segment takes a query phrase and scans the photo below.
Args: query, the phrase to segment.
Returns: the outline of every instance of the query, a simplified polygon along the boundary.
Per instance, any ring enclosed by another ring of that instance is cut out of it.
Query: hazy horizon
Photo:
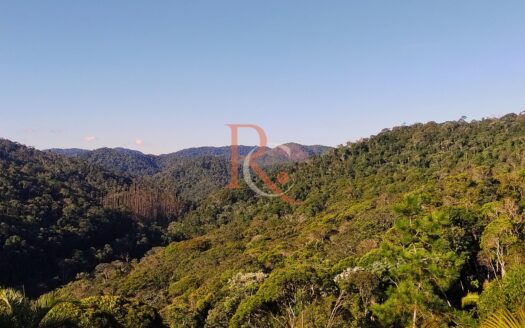
[[[90,151],[104,148],[108,148],[112,149],[121,148],[140,152],[147,155],[163,155],[180,151],[193,148],[212,147],[227,147],[232,145],[228,143],[212,145],[207,144],[191,146],[160,153],[153,153],[145,151],[137,147],[129,146],[131,147],[121,146],[115,146],[103,145],[99,147],[64,147],[58,146],[43,148],[39,148],[33,145],[23,143],[17,140],[11,139],[0,135],[0,139],[2,138],[22,144],[40,150],[65,149],[77,149]],[[384,129],[391,129],[398,126],[407,125],[411,125],[421,123],[423,124],[431,122],[442,123],[449,121],[453,121],[461,119],[463,116],[457,119],[453,119],[442,121],[436,121],[432,120],[423,122],[414,122],[408,123],[404,122],[399,125],[384,127],[377,131],[365,136],[361,136],[354,139],[345,141],[334,145],[330,145],[317,143],[306,144],[299,141],[286,141],[279,143],[272,142],[266,146],[273,149],[276,146],[288,143],[294,143],[306,146],[326,146],[335,148],[341,145],[344,145],[349,142],[354,142],[360,139],[370,137],[378,134]],[[498,116],[492,115],[494,116],[475,118],[468,118],[464,119],[468,122],[490,118],[499,118],[505,115],[512,114],[518,114],[521,112],[509,112]],[[249,129],[240,129],[239,135],[243,135],[245,133],[254,132]],[[239,146],[255,147],[257,144],[240,143]],[[228,140],[230,140],[230,135],[228,135]],[[249,135],[246,139],[250,139]]]

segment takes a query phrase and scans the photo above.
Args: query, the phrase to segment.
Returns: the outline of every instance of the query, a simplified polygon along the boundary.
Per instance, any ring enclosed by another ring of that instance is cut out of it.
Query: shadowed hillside
[[[161,243],[162,232],[157,224],[173,218],[160,215],[149,215],[146,226],[143,217],[137,216],[133,208],[124,202],[120,204],[110,204],[106,199],[108,194],[133,188],[136,193],[125,198],[130,204],[138,202],[139,198],[134,195],[144,195],[144,186],[126,177],[122,177],[85,162],[78,158],[69,158],[40,151],[5,140],[0,140],[0,285],[21,287],[30,295],[35,295],[71,280],[79,272],[92,270],[98,263],[119,259],[128,259],[141,256],[150,248]],[[180,206],[178,200],[172,199],[169,206]],[[141,200],[143,205],[150,200]]]

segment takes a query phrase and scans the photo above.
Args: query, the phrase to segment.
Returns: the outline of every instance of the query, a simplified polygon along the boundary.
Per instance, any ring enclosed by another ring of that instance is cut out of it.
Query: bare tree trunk
[[[417,319],[417,307],[418,306],[414,305],[413,316],[413,321],[412,328],[418,328],[416,327]]]
[[[345,293],[344,289],[340,294],[336,301],[334,305],[334,308],[332,309],[330,317],[328,322],[326,328],[330,328],[332,327],[334,323],[335,317],[337,314],[337,313],[341,307],[344,299]]]

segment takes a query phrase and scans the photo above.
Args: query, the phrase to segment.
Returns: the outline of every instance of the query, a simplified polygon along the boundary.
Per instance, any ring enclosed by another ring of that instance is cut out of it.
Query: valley
[[[268,160],[265,167],[274,181],[277,171],[286,170],[291,182],[289,196],[301,201],[296,206],[275,198],[260,197],[243,182],[239,189],[225,189],[230,177],[229,148],[200,148],[158,157],[124,149],[38,151],[3,139],[0,144],[0,246],[0,277],[2,286],[22,290],[32,299],[52,296],[63,301],[50,308],[45,320],[72,320],[78,325],[96,322],[104,328],[109,317],[130,327],[375,327],[436,326],[476,327],[503,306],[513,312],[521,306],[525,277],[525,115],[510,114],[496,119],[417,124],[386,129],[374,136],[331,149],[309,152],[298,161]]]

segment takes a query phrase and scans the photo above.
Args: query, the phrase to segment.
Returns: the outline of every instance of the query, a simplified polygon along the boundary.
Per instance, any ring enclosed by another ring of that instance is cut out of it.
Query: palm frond
[[[30,303],[21,292],[15,290],[10,288],[0,289],[0,319],[2,322],[2,327],[31,327],[31,323],[32,313]]]
[[[525,309],[522,308],[515,313],[511,313],[509,310],[505,309],[500,310],[496,312],[489,317],[481,323],[481,328],[525,328]]]
[[[13,289],[5,288],[7,289],[0,289],[0,327],[47,328],[63,327],[68,321],[64,319],[45,318],[49,312],[60,303],[65,302],[63,298],[59,297],[57,293],[52,292],[41,296],[38,300],[30,301],[21,293]]]
[[[10,288],[6,288],[4,289],[0,289],[0,301],[2,308],[4,308],[6,313],[13,314],[19,308],[26,304],[26,300],[22,293]]]
[[[60,303],[66,301],[55,292],[51,292],[41,296],[36,300],[32,302],[31,306],[34,311],[37,312],[45,311],[46,313],[54,307]]]
[[[48,313],[52,310],[58,305],[65,302],[70,302],[59,295],[55,292],[51,292],[41,296],[36,300],[32,302],[32,308],[34,319],[34,321],[38,323],[38,328],[47,328],[62,327],[71,320],[62,318],[49,318]]]

